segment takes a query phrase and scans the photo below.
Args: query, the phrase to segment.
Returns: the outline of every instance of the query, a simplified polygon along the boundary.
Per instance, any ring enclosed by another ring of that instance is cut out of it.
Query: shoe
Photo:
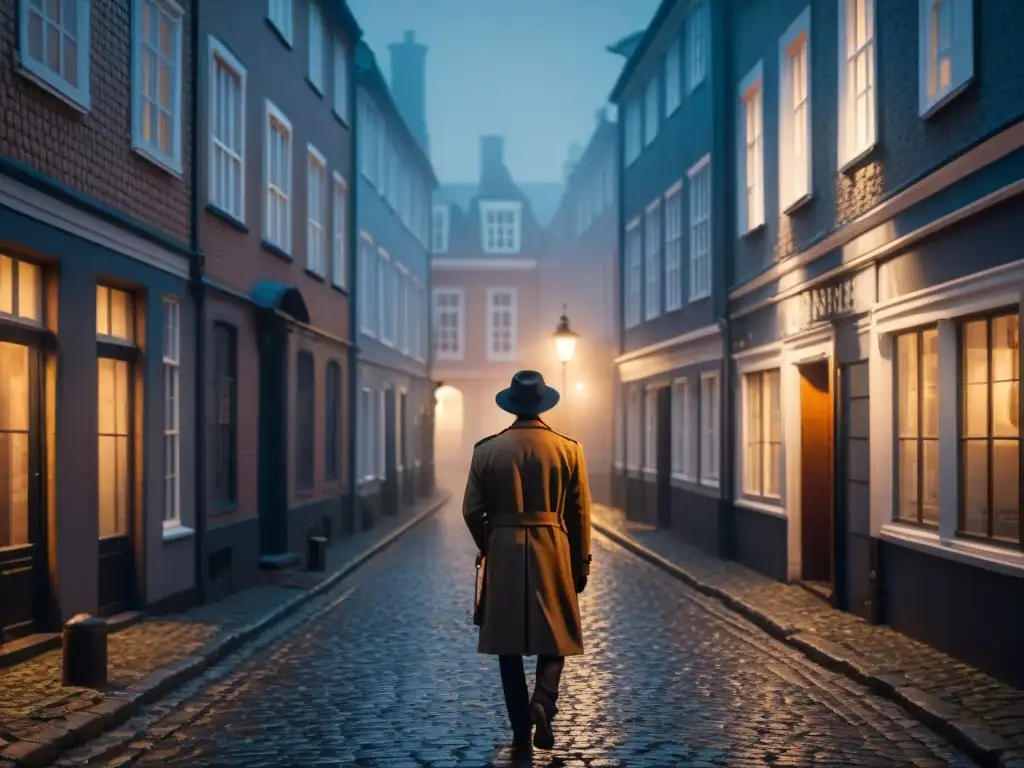
[[[549,717],[547,712],[541,702],[534,700],[531,704],[531,718],[535,727],[533,741],[534,746],[540,749],[549,750],[553,748],[554,744],[554,737]]]
[[[521,736],[514,736],[512,741],[509,745],[508,750],[511,757],[515,758],[528,756],[532,753],[531,738],[529,732]]]

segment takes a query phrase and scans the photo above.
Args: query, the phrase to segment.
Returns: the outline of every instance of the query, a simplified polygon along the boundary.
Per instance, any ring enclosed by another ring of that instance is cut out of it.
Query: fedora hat
[[[515,415],[538,415],[552,408],[558,403],[560,396],[558,391],[546,385],[543,377],[538,371],[524,370],[518,372],[513,376],[509,387],[498,392],[495,398],[497,405],[504,410]]]

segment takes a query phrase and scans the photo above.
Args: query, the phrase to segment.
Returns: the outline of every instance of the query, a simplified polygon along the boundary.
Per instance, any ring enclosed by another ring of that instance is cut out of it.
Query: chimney
[[[414,31],[405,31],[402,42],[389,45],[390,58],[391,90],[396,104],[410,131],[429,156],[429,137],[427,128],[425,96],[426,86],[425,60],[427,47],[416,41]]]
[[[504,137],[500,135],[485,135],[480,138],[481,159],[480,164],[480,179],[493,178],[504,172]]]

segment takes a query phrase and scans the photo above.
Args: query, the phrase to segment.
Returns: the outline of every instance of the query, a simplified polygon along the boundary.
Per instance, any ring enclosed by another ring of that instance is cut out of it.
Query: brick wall
[[[189,223],[191,146],[188,131],[192,95],[189,74],[191,70],[189,20],[187,12],[183,24],[182,142],[183,176],[177,177],[131,150],[131,0],[91,0],[90,67],[91,108],[85,114],[22,75],[18,68],[18,0],[0,0],[0,154],[30,167],[181,242],[189,242]]]

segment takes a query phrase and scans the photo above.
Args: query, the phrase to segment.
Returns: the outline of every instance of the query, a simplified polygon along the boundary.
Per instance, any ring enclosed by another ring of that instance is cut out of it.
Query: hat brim
[[[514,415],[536,415],[547,411],[554,407],[560,400],[560,393],[549,385],[540,400],[534,404],[526,405],[513,401],[511,388],[507,388],[498,392],[495,397],[496,404],[505,411]]]

